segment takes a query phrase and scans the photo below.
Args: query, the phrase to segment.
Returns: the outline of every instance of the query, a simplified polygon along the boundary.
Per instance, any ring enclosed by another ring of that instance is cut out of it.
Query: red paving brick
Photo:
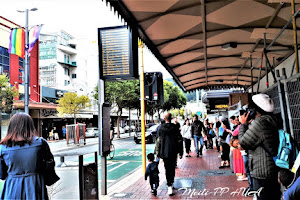
[[[204,154],[202,158],[197,158],[194,152],[190,158],[184,157],[180,160],[178,158],[178,167],[176,170],[176,179],[181,178],[192,179],[194,183],[198,181],[203,185],[202,187],[196,186],[198,188],[190,188],[195,191],[193,194],[188,192],[184,193],[184,190],[179,191],[174,189],[174,196],[168,196],[167,192],[167,188],[165,184],[165,172],[163,162],[160,162],[159,168],[160,170],[160,185],[157,193],[157,197],[153,196],[150,191],[150,186],[148,182],[144,180],[144,177],[141,177],[137,182],[132,185],[128,186],[124,186],[124,190],[120,193],[125,193],[129,195],[121,199],[175,199],[205,199],[216,200],[223,199],[221,200],[232,199],[246,200],[253,199],[250,197],[246,198],[236,193],[239,191],[242,192],[241,188],[245,188],[249,185],[247,181],[237,181],[237,177],[233,174],[232,174],[230,169],[225,169],[226,174],[216,175],[211,175],[203,174],[199,175],[200,170],[215,170],[215,172],[220,172],[219,168],[220,162],[219,153],[215,150],[204,150]],[[221,192],[215,193],[217,191],[221,191],[222,187],[224,191],[228,191],[227,193],[221,194]],[[208,191],[208,196],[203,194]],[[119,199],[121,198],[116,198],[112,197],[112,199]],[[206,190],[203,192],[204,188]],[[235,193],[233,192],[238,191]]]

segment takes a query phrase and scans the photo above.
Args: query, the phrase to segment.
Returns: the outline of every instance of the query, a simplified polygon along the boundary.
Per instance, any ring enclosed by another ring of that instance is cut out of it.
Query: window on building
[[[64,68],[64,74],[68,76],[70,75],[70,72],[68,68]]]
[[[8,75],[9,77],[9,69],[10,63],[8,51],[6,48],[2,47],[0,47],[0,65],[2,69],[1,68],[1,73],[4,73]]]
[[[75,79],[76,79],[76,74],[72,74],[72,78]]]
[[[65,81],[64,85],[67,86],[70,84],[70,81],[66,80]]]

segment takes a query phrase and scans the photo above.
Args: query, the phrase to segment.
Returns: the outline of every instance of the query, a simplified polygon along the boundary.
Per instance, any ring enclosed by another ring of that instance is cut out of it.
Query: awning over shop
[[[56,104],[47,103],[33,102],[29,102],[29,109],[53,109],[57,110],[55,109],[59,106]],[[13,105],[15,109],[24,109],[24,101],[19,100],[15,100]]]
[[[290,3],[282,3],[278,0],[212,0],[208,1],[202,0],[168,0],[164,1],[150,0],[106,0],[122,17],[132,29],[138,29],[139,35],[152,52],[170,73],[178,85],[184,90],[190,91],[201,88],[230,87],[242,87],[249,88],[252,80],[255,83],[267,73],[266,63],[267,59],[262,54],[264,47],[268,46],[284,25],[290,20],[292,13]],[[271,66],[276,66],[284,59],[293,53],[293,34],[292,27],[290,24],[269,50],[267,57]],[[295,8],[299,9],[300,5],[296,3]],[[300,27],[299,20],[296,25]]]

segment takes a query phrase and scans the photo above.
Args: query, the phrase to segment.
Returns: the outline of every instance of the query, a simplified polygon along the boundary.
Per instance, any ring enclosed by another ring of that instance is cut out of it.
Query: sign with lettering
[[[57,110],[45,109],[41,109],[40,111],[40,115],[43,117],[56,116],[57,116],[58,111]]]
[[[219,105],[215,105],[215,108],[218,109],[228,109],[228,105],[226,104],[221,104]]]
[[[122,79],[124,80],[138,78],[138,40],[137,36],[136,31],[127,29],[127,26],[120,26],[116,27],[98,28],[98,35],[99,55],[100,79],[105,80],[118,80]]]

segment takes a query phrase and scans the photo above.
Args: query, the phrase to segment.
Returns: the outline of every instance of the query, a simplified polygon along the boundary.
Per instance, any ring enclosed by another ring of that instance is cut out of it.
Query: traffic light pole
[[[141,130],[142,148],[142,162],[143,172],[145,175],[146,167],[146,153],[145,134],[145,100],[144,81],[144,72],[143,53],[143,43],[139,38],[139,45],[141,58],[140,73],[140,92],[141,110]]]

